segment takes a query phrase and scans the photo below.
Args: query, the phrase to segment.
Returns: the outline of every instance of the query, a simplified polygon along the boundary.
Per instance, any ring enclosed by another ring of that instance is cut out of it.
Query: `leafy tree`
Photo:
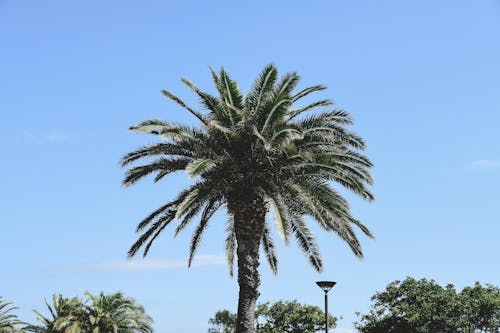
[[[268,302],[258,305],[256,311],[256,328],[258,333],[282,333],[286,332],[293,333],[313,333],[324,328],[324,313],[318,306],[303,305],[296,301],[279,301],[272,304]],[[209,323],[211,326],[208,331],[210,333],[231,333],[235,331],[236,323],[236,316],[227,310],[222,310],[215,313],[215,318],[210,318]],[[334,328],[336,320],[333,316],[329,315],[329,328]]]
[[[6,333],[21,332],[19,325],[25,324],[18,319],[17,315],[13,314],[12,311],[19,308],[11,306],[12,302],[5,302],[0,295],[0,333]]]
[[[303,305],[296,301],[279,301],[270,305],[269,302],[259,305],[256,312],[257,316],[257,331],[260,333],[280,333],[284,332],[295,333],[313,333],[325,328],[325,314],[319,307],[310,305]],[[333,316],[329,315],[329,328],[334,328],[336,325],[336,320]]]
[[[458,333],[493,332],[498,333],[500,329],[500,294],[498,288],[490,286],[483,287],[477,282],[474,287],[466,287],[458,294],[452,284],[442,287],[432,280],[407,278],[403,281],[395,281],[389,284],[384,291],[376,293],[372,298],[373,304],[369,314],[360,315],[360,319],[355,325],[358,330],[363,333],[429,333],[433,332],[448,333]]]
[[[143,307],[136,304],[132,298],[125,297],[122,293],[118,293],[107,295],[101,293],[96,296],[86,292],[86,303],[77,297],[71,298],[65,298],[60,295],[53,295],[53,306],[46,302],[51,317],[46,317],[37,311],[38,319],[41,324],[37,326],[33,325],[28,326],[27,330],[37,333],[149,333],[153,333],[152,324],[152,319],[146,315]]]
[[[236,315],[232,313],[227,310],[220,310],[222,311],[217,311],[214,318],[210,318],[209,322],[210,326],[208,333],[233,333],[235,329],[236,325]]]
[[[500,288],[490,285],[483,286],[477,281],[473,287],[466,287],[461,291],[459,295],[463,308],[463,318],[464,328],[463,332],[471,333],[479,331],[482,332],[492,332],[496,333],[500,331]]]
[[[348,244],[356,256],[362,257],[361,246],[352,227],[357,227],[368,236],[372,236],[368,229],[351,215],[348,202],[330,185],[332,180],[370,201],[374,198],[367,187],[373,182],[369,171],[372,164],[362,153],[365,147],[364,140],[346,128],[354,122],[347,112],[337,109],[305,115],[309,112],[332,105],[330,100],[320,100],[304,106],[297,103],[311,93],[326,89],[321,84],[293,92],[300,78],[297,73],[287,73],[280,80],[276,66],[268,65],[263,70],[250,91],[244,97],[234,82],[223,69],[217,74],[212,69],[212,76],[218,96],[203,92],[186,79],[181,79],[200,99],[205,111],[201,112],[193,109],[172,93],[164,90],[163,94],[196,117],[202,127],[185,126],[155,119],[144,121],[130,128],[134,132],[152,134],[164,141],[140,148],[124,156],[121,165],[126,166],[139,160],[148,159],[144,164],[129,168],[123,181],[123,185],[131,185],[153,173],[155,182],[174,172],[182,170],[195,179],[194,184],[154,211],[138,224],[137,231],[142,233],[128,253],[132,257],[143,247],[145,257],[156,238],[174,220],[180,221],[174,234],[181,232],[198,214],[201,218],[193,233],[188,264],[191,264],[202,235],[214,213],[221,207],[227,208],[229,219],[227,223],[226,250],[231,275],[236,253],[238,270],[239,296],[236,332],[253,333],[256,301],[259,295],[259,249],[261,245],[273,272],[277,273],[277,257],[270,227],[266,222],[267,212],[272,213],[278,234],[286,243],[293,235],[315,270],[322,271],[322,264],[318,247],[303,216],[310,216],[325,230],[335,233]]]

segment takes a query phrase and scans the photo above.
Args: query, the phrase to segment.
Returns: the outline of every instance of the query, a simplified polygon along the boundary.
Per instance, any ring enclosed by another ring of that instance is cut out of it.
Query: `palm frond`
[[[206,123],[206,120],[204,116],[200,113],[188,106],[179,98],[170,92],[166,90],[161,90],[161,93],[166,97],[173,101],[187,110],[196,117],[204,124]]]
[[[194,232],[193,235],[190,248],[190,253],[188,262],[188,266],[190,267],[196,251],[198,247],[201,240],[201,237],[209,221],[213,215],[220,207],[222,203],[219,198],[214,198],[209,201],[204,210],[201,216],[200,222]]]
[[[327,89],[325,86],[321,85],[317,85],[309,87],[308,87],[300,91],[291,97],[294,102],[304,97],[313,92],[319,91]]]
[[[146,257],[152,245],[156,239],[167,226],[174,220],[176,211],[175,210],[171,210],[159,217],[157,220],[136,242],[129,251],[129,257],[133,257],[136,253],[140,247],[144,246],[143,257]]]
[[[151,163],[134,167],[129,169],[126,174],[125,178],[123,181],[123,186],[129,186],[134,184],[138,181],[154,172],[158,172],[163,175],[171,173],[177,171],[185,169],[187,165],[192,161],[188,158],[161,158]]]
[[[289,111],[289,116],[288,121],[292,120],[292,119],[301,114],[308,111],[313,110],[319,107],[323,107],[328,106],[335,104],[330,100],[320,100],[298,109]]]
[[[270,267],[272,272],[277,275],[278,267],[278,260],[276,251],[271,232],[267,225],[268,224],[264,224],[264,230],[262,238],[262,243],[265,255]]]
[[[247,95],[245,99],[245,108],[251,112],[255,112],[261,107],[261,102],[267,98],[272,92],[272,88],[277,78],[277,70],[274,65],[270,64],[263,69],[250,91]]]
[[[321,272],[323,268],[321,257],[318,246],[314,238],[302,217],[298,216],[294,216],[291,220],[291,227],[292,233],[295,237],[301,249],[307,257],[312,266],[319,272]]]
[[[138,149],[125,155],[121,161],[121,166],[123,167],[132,163],[142,158],[155,156],[162,155],[179,156],[191,158],[197,156],[192,150],[182,147],[177,144],[167,143],[156,143],[148,146],[145,146]]]
[[[215,166],[215,164],[216,160],[211,158],[205,158],[201,159],[197,159],[192,161],[187,165],[185,169],[189,176],[194,177],[206,172]]]
[[[219,75],[220,79],[216,83],[217,90],[218,90],[221,97],[225,102],[225,103],[230,105],[238,109],[243,109],[243,98],[238,87],[237,83],[231,79],[226,71],[222,67]]]
[[[285,243],[288,243],[288,239],[290,220],[290,214],[287,206],[283,199],[279,193],[275,193],[275,195],[267,198],[268,204],[271,211],[274,217],[274,222],[279,235]]]
[[[130,130],[137,133],[154,134],[158,134],[161,130],[170,128],[175,126],[169,123],[156,119],[150,119],[152,120],[147,120],[143,121],[136,125],[129,127],[129,131]]]
[[[190,188],[192,189],[189,193],[179,205],[176,215],[176,219],[182,219],[178,226],[176,227],[175,232],[176,237],[189,223],[200,211],[202,207],[212,199],[216,198],[220,195],[217,190],[217,185],[210,181],[202,181],[197,183]]]

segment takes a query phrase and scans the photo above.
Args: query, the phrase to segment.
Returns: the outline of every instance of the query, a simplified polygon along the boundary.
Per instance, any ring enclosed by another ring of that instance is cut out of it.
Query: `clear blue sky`
[[[70,297],[88,291],[122,291],[138,300],[154,318],[157,333],[205,333],[208,319],[220,308],[236,309],[237,285],[220,259],[223,252],[223,215],[214,220],[204,239],[197,267],[186,269],[190,230],[174,240],[170,228],[157,243],[148,261],[126,262],[126,251],[135,238],[134,227],[139,220],[189,182],[183,173],[156,185],[149,180],[126,190],[120,184],[124,171],[117,164],[123,154],[154,139],[129,133],[126,128],[144,119],[161,118],[193,124],[194,119],[161,96],[160,89],[167,88],[193,104],[197,101],[178,79],[184,75],[204,89],[213,91],[207,66],[225,67],[245,90],[263,66],[273,61],[283,72],[296,70],[303,76],[302,86],[323,83],[330,88],[317,96],[333,99],[356,118],[354,129],[368,141],[368,156],[373,160],[376,202],[369,204],[352,197],[353,213],[372,229],[377,239],[362,239],[366,258],[360,262],[335,236],[315,229],[325,262],[324,274],[316,274],[294,244],[280,247],[280,272],[274,277],[264,262],[262,266],[261,301],[287,299],[322,306],[322,293],[313,281],[329,278],[339,282],[330,295],[332,313],[343,316],[337,332],[350,332],[355,311],[367,311],[370,296],[391,281],[409,276],[433,278],[440,283],[454,283],[459,289],[476,281],[500,285],[500,226],[499,221],[500,147],[500,3],[496,0],[382,1],[133,1],[129,0],[55,1],[0,0],[0,137],[2,157],[0,182],[1,236],[0,295],[19,306],[22,319],[33,320],[32,308],[43,309],[43,298],[58,292]]]

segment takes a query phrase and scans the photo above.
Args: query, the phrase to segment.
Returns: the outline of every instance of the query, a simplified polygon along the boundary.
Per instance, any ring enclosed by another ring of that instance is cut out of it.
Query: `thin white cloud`
[[[58,131],[52,131],[42,136],[42,137],[46,142],[55,143],[67,140],[69,137],[68,135],[62,132]]]
[[[77,269],[88,270],[99,270],[122,271],[141,271],[164,270],[180,268],[187,268],[187,260],[185,259],[166,260],[152,259],[136,259],[132,260],[128,260],[107,262],[81,266]],[[206,266],[223,265],[226,261],[224,255],[199,255],[195,257],[191,266]]]
[[[43,133],[33,133],[35,132],[25,130],[21,133],[21,137],[23,141],[31,143],[58,143],[69,139],[69,135],[63,132],[58,130],[54,130],[49,132]]]
[[[495,169],[500,168],[500,159],[483,159],[479,160],[476,160],[471,163],[470,166],[475,169]]]

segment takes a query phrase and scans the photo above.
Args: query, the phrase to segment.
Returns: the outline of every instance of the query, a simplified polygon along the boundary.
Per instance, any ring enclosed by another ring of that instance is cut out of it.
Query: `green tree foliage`
[[[45,301],[51,317],[46,317],[41,312],[36,311],[40,325],[31,325],[26,328],[29,331],[36,333],[152,333],[152,319],[146,315],[143,307],[135,303],[134,299],[126,297],[121,293],[116,293],[108,295],[101,293],[96,296],[86,292],[86,301],[76,297],[72,298],[65,298],[60,295],[54,295],[52,305]]]
[[[348,201],[330,186],[333,181],[369,201],[374,198],[367,187],[373,182],[370,174],[371,162],[362,153],[365,148],[364,140],[347,129],[354,122],[348,113],[339,109],[322,109],[334,104],[328,100],[321,100],[306,104],[302,99],[311,93],[326,89],[322,85],[313,86],[294,92],[300,78],[297,73],[288,73],[279,78],[277,68],[271,65],[265,67],[245,97],[223,68],[219,73],[211,72],[217,95],[202,91],[186,79],[181,79],[200,99],[203,111],[195,110],[169,91],[162,91],[164,95],[196,117],[201,127],[184,126],[155,119],[143,121],[130,129],[135,132],[155,135],[162,141],[143,147],[124,156],[121,163],[124,167],[146,158],[145,164],[130,167],[123,182],[127,187],[152,174],[155,182],[174,172],[183,170],[194,179],[194,184],[178,194],[173,199],[154,211],[138,224],[137,231],[142,233],[128,253],[133,257],[142,247],[143,255],[147,254],[153,242],[172,221],[179,221],[174,234],[181,232],[196,216],[200,217],[192,237],[188,266],[192,263],[197,248],[211,218],[219,208],[226,207],[229,218],[226,227],[226,251],[231,275],[235,256],[237,258],[239,293],[237,333],[253,333],[256,302],[259,295],[259,248],[263,248],[267,260],[273,272],[277,273],[277,257],[271,231],[266,215],[271,214],[278,234],[287,244],[293,236],[315,270],[322,271],[322,263],[318,247],[304,218],[309,215],[325,230],[334,233],[346,242],[356,256],[362,257],[361,245],[353,228],[358,228],[365,234],[372,237],[368,229],[351,215]]]
[[[258,333],[313,333],[324,328],[324,322],[325,316],[323,311],[318,306],[303,305],[296,301],[279,301],[272,304],[268,302],[258,305],[256,312],[256,328]],[[207,333],[234,333],[236,326],[236,315],[226,310],[216,312],[215,317],[209,320],[210,327]],[[334,328],[336,321],[335,317],[329,315],[329,328]]]
[[[12,312],[18,308],[13,306],[12,307],[12,302],[8,302],[4,301],[0,295],[0,333],[8,333],[19,332],[23,331],[18,327],[24,323],[18,319],[17,315]]]
[[[46,317],[40,312],[36,310],[37,318],[41,325],[36,326],[32,325],[27,327],[28,331],[39,333],[77,333],[81,331],[85,321],[85,306],[81,299],[76,297],[70,298],[66,298],[59,294],[55,294],[52,298],[52,306],[45,299],[45,303],[50,314],[50,317]]]
[[[395,281],[389,284],[384,291],[376,293],[372,298],[373,304],[369,313],[360,316],[360,321],[355,324],[356,328],[363,333],[430,333],[434,332],[447,333],[458,333],[491,332],[498,333],[500,329],[499,321],[500,311],[500,294],[498,288],[487,285],[485,288],[478,283],[473,287],[466,287],[458,294],[453,285],[441,286],[432,280],[407,278],[403,281]]]
[[[120,292],[114,294],[106,295],[102,293],[96,296],[89,293],[85,293],[90,304],[86,305],[87,321],[87,326],[90,327],[92,333],[152,333],[152,318],[146,315],[144,308],[136,303],[134,299],[126,297]]]
[[[209,321],[210,329],[209,327],[208,333],[233,333],[235,329],[236,325],[236,315],[227,310],[220,310],[222,311],[217,311],[214,318],[210,318]]]
[[[467,287],[462,290],[459,295],[463,306],[463,318],[464,328],[463,332],[470,333],[478,331],[483,332],[494,332],[496,333],[500,331],[500,288],[490,285],[483,286],[477,281],[473,287]]]

